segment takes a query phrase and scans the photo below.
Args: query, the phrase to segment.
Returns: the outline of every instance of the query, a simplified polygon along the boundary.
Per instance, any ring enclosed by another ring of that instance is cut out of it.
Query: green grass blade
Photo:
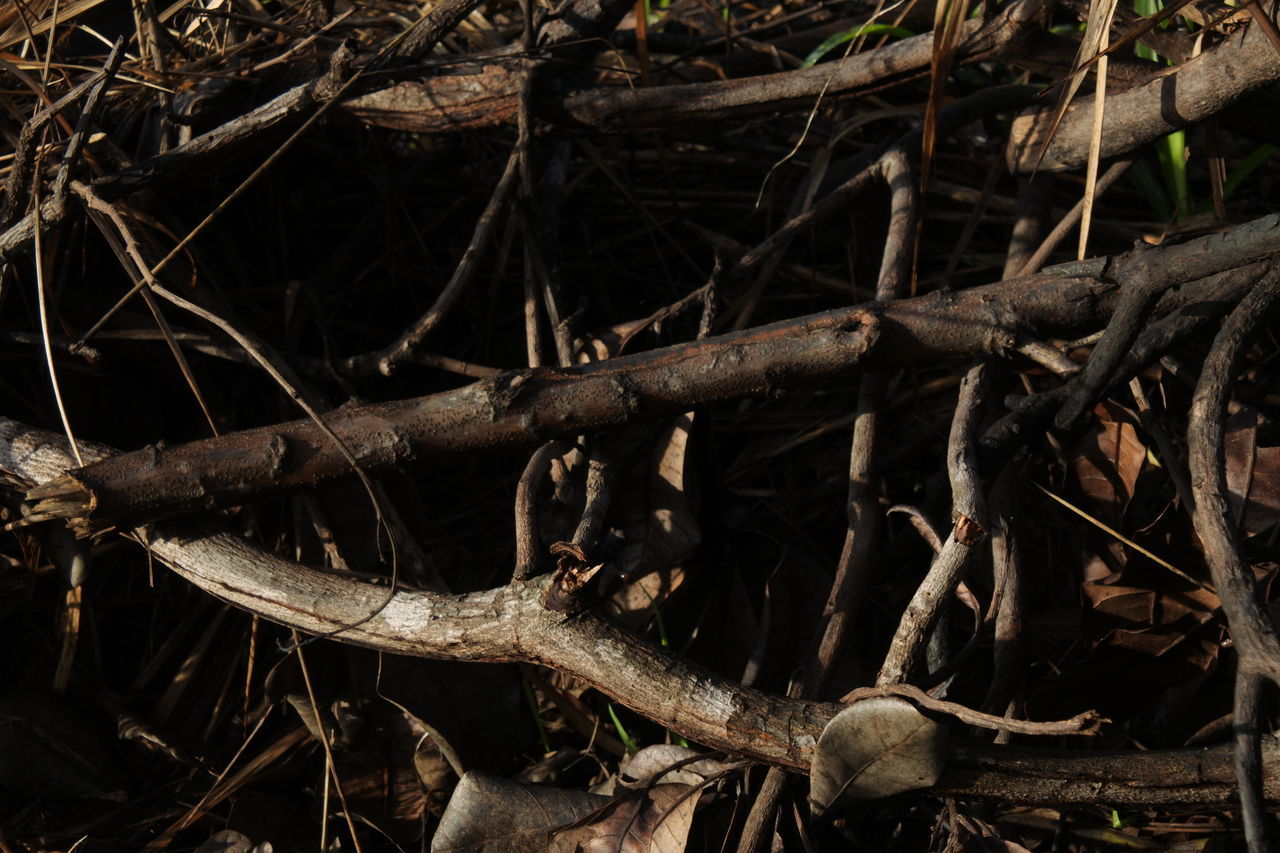
[[[1166,184],[1170,194],[1175,218],[1180,219],[1190,214],[1191,204],[1187,179],[1185,133],[1181,129],[1156,141],[1156,149]]]
[[[871,35],[884,34],[897,38],[910,37],[916,35],[912,31],[901,27],[885,24],[878,24],[872,23],[853,28],[844,32],[833,35],[824,41],[808,54],[802,65],[803,69],[813,66],[835,48],[863,35]]]
[[[1165,222],[1172,220],[1174,214],[1174,210],[1165,188],[1147,160],[1139,160],[1127,171],[1126,176],[1146,199],[1151,208],[1156,219]]]
[[[612,703],[607,705],[609,715],[613,724],[629,755],[633,755],[639,751],[638,743],[631,737],[621,722]]]
[[[1263,144],[1250,153],[1241,163],[1231,170],[1223,184],[1223,197],[1228,197],[1236,189],[1255,171],[1280,149],[1274,144]]]

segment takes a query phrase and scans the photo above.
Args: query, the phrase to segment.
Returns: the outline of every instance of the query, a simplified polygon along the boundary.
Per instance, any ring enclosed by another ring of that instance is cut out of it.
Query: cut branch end
[[[72,475],[67,474],[31,488],[26,494],[26,499],[33,507],[28,519],[41,521],[58,518],[85,518],[91,515],[96,505],[94,493]]]

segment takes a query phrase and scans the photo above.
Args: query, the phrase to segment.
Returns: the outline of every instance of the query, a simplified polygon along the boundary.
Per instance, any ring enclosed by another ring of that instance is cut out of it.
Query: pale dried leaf
[[[659,568],[646,572],[621,587],[608,598],[609,611],[620,621],[631,627],[637,627],[650,619],[655,608],[681,587],[688,578],[688,572],[681,566]]]
[[[672,744],[655,744],[642,749],[626,761],[620,769],[621,783],[632,788],[650,784],[656,778],[660,782],[697,785],[711,776],[724,771],[728,765],[724,762],[706,758],[690,761],[703,753],[697,750]],[[670,769],[684,760],[689,762],[674,770]]]
[[[945,765],[946,728],[924,716],[911,702],[895,697],[874,697],[855,702],[835,716],[820,735],[812,768],[810,799],[815,815],[855,802],[876,799],[935,784]]]
[[[586,818],[609,802],[609,798],[577,791],[523,784],[483,773],[469,772],[460,781],[442,817],[432,842],[432,851],[504,852],[545,853],[550,847],[551,834],[557,829]]]
[[[674,565],[689,555],[701,540],[701,531],[693,512],[686,485],[688,446],[694,416],[691,412],[677,417],[659,441],[656,456],[656,470],[651,482],[649,535],[646,539],[645,564]]]
[[[1006,853],[1032,853],[1029,849],[1019,843],[1005,839],[995,839],[996,843],[1002,846]]]
[[[684,850],[699,797],[697,789],[688,785],[660,784],[644,791],[638,791],[610,803],[595,817],[581,825],[555,834],[553,850],[582,851],[586,853],[679,853]]]
[[[625,342],[646,326],[646,320],[631,320],[598,330],[578,343],[578,363],[588,363],[602,361],[618,356]]]
[[[247,836],[237,831],[229,829],[225,829],[214,833],[196,849],[195,853],[270,853],[273,846],[269,843],[255,846],[254,842]]]
[[[1156,603],[1157,595],[1154,590],[1117,585],[1109,585],[1093,583],[1083,583],[1082,588],[1084,596],[1095,612],[1111,617],[1124,623],[1148,626],[1155,622]]]

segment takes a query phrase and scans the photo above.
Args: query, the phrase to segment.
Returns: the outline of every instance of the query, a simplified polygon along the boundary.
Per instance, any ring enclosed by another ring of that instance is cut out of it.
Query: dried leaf
[[[1182,592],[1158,593],[1153,590],[1113,584],[1083,583],[1082,590],[1085,598],[1090,604],[1095,618],[1089,621],[1096,624],[1092,634],[1107,644],[1154,657],[1165,654],[1183,643],[1189,632],[1211,619],[1220,605],[1217,596],[1207,590],[1199,589]]]
[[[376,763],[367,762],[338,751],[334,756],[339,776],[343,781],[344,795],[348,808],[379,827],[384,834],[401,844],[409,844],[420,839],[422,828],[421,819],[427,804],[426,795],[413,762],[412,752],[388,757],[376,756],[360,756],[382,759]]]
[[[655,608],[679,589],[688,578],[688,572],[681,566],[669,567],[659,567],[643,574],[621,587],[609,597],[609,611],[623,623],[631,627],[637,627],[650,619]]]
[[[1136,431],[1121,409],[1109,403],[1102,403],[1095,409],[1096,419],[1094,425],[1077,443],[1071,465],[1084,500],[1084,508],[1105,523],[1118,528],[1126,507],[1133,496],[1136,483],[1147,455],[1147,448],[1139,439]]]
[[[1280,520],[1280,446],[1275,442],[1274,426],[1261,417],[1255,408],[1250,407],[1242,410],[1228,420],[1224,451],[1228,503],[1242,535],[1253,536],[1270,528]]]
[[[1153,590],[1123,586],[1092,583],[1085,583],[1081,585],[1085,596],[1095,612],[1112,617],[1130,625],[1150,626],[1155,622],[1156,602],[1156,594]]]
[[[944,727],[926,717],[911,703],[895,697],[875,697],[856,702],[838,713],[826,727],[819,739],[812,768],[810,799],[815,815],[855,802],[880,798],[934,784],[944,769],[947,733]]]
[[[434,853],[453,851],[492,851],[542,853],[552,848],[550,839],[554,830],[588,817],[609,802],[609,798],[577,791],[523,784],[483,773],[469,772],[459,783],[441,819],[432,843]]]
[[[626,342],[647,325],[647,321],[642,319],[627,321],[598,330],[581,341],[578,347],[578,363],[587,363],[603,361],[618,356]]]
[[[433,852],[466,851],[473,853],[528,851],[563,853],[618,851],[625,853],[673,853],[683,851],[698,798],[697,790],[691,786],[664,784],[616,798],[544,786],[523,784],[473,771],[462,778],[440,822],[432,846]]]
[[[689,761],[703,754],[697,750],[672,744],[656,744],[642,749],[627,760],[620,770],[622,784],[632,788],[647,785],[656,779],[662,782],[695,785],[699,784],[711,776],[724,771],[728,766],[726,762],[705,758]],[[688,762],[675,769],[670,769],[681,762]]]
[[[650,460],[651,470],[645,473],[647,488],[625,489],[619,499],[627,543],[617,559],[616,568],[622,577],[632,580],[612,597],[613,610],[625,621],[647,619],[652,610],[677,588],[683,580],[682,564],[700,544],[702,535],[695,511],[696,502],[688,489],[689,451],[688,447],[694,414],[687,413],[676,418],[655,443],[656,448]]]
[[[1032,853],[1029,849],[1019,843],[1005,839],[996,839],[995,842],[1003,847],[1006,853]]]
[[[685,785],[661,784],[616,800],[601,810],[598,816],[588,822],[555,835],[553,849],[589,853],[681,853],[685,848],[690,828],[699,797],[697,788]]]
[[[272,847],[270,843],[255,846],[254,842],[247,836],[235,830],[225,829],[214,833],[196,849],[195,853],[269,853]]]
[[[694,516],[687,491],[688,445],[695,415],[691,412],[677,417],[659,443],[655,474],[651,483],[650,512],[650,534],[647,539],[646,560],[659,560],[673,565],[688,555],[701,542],[701,531]]]

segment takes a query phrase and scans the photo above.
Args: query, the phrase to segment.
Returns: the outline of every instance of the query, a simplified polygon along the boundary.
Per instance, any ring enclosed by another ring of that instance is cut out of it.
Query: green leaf
[[[628,753],[632,755],[636,754],[639,750],[638,744],[628,733],[619,718],[612,703],[609,703],[607,707],[612,722]]]
[[[1275,144],[1265,144],[1260,146],[1252,152],[1228,174],[1223,186],[1223,192],[1224,198],[1228,196],[1255,171],[1280,149]]]
[[[856,27],[830,37],[824,41],[805,58],[802,67],[808,68],[813,66],[835,48],[856,38],[866,35],[886,34],[898,38],[910,37],[916,34],[913,31],[893,25],[872,23]]]

